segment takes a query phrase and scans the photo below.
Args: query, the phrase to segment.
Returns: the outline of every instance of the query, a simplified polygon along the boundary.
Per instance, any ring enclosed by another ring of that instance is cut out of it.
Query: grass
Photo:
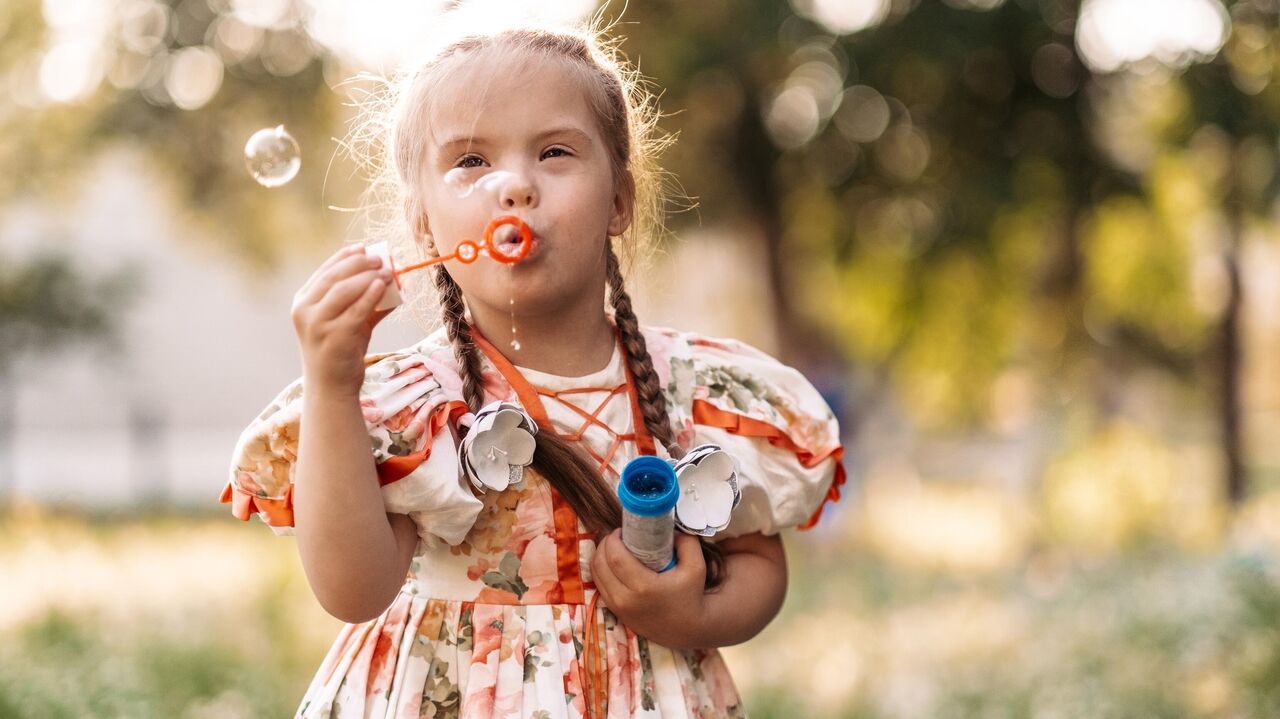
[[[788,538],[792,582],[785,611],[756,640],[724,650],[753,717],[926,718],[1266,717],[1280,715],[1280,565],[1271,550],[1223,547],[1200,554],[1154,546],[1089,560],[1043,546],[1015,566],[983,574],[904,568],[859,545],[848,533]],[[33,512],[0,524],[0,565],[9,568],[0,602],[0,717],[54,719],[61,717],[183,717],[224,719],[290,716],[339,625],[316,607],[297,563],[292,540],[274,537],[263,527],[205,515],[82,516]]]

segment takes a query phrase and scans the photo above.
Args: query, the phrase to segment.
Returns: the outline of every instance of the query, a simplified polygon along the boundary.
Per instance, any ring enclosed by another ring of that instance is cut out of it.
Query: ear
[[[413,195],[405,199],[404,211],[406,220],[409,224],[415,243],[429,256],[438,255],[425,210],[418,198]]]
[[[424,252],[429,256],[437,256],[439,252],[430,229],[428,220],[425,213],[419,213],[412,221],[414,236]]]
[[[620,236],[629,228],[632,222],[635,202],[635,183],[631,172],[625,171],[617,184],[611,206],[611,212],[607,231],[609,236]]]

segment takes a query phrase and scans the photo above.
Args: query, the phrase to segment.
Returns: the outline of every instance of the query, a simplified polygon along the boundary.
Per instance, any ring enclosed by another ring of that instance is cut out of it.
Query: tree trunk
[[[735,159],[735,169],[742,195],[751,209],[750,219],[759,227],[763,242],[767,288],[773,304],[773,328],[781,360],[789,364],[803,365],[819,357],[835,357],[837,351],[827,340],[795,307],[785,269],[784,226],[781,209],[781,190],[773,177],[780,154],[772,145],[757,111],[762,98],[757,88],[753,88],[750,77],[740,76],[739,80],[745,90],[745,108],[739,115],[732,155]]]
[[[1224,261],[1228,282],[1228,296],[1219,327],[1217,354],[1220,385],[1219,407],[1220,435],[1226,496],[1232,505],[1237,505],[1243,501],[1247,492],[1242,431],[1241,384],[1241,314],[1243,295],[1239,264],[1239,254],[1244,221],[1243,212],[1238,203],[1228,200],[1227,207],[1229,218],[1229,235],[1224,253]]]
[[[16,403],[17,397],[12,377],[13,373],[4,367],[0,367],[0,507],[12,500],[16,484],[16,460],[14,453],[16,444],[14,438],[16,431]]]

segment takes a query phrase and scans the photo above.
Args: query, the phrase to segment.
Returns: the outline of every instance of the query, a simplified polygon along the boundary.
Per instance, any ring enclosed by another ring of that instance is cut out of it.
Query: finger
[[[675,548],[677,559],[677,565],[669,572],[682,576],[687,575],[696,576],[700,582],[705,581],[706,567],[700,539],[696,536],[677,531],[675,539]]]
[[[610,545],[607,557],[612,574],[626,587],[632,591],[636,591],[652,581],[656,573],[638,560],[625,545],[621,539],[621,529],[615,531],[606,537],[606,542]]]
[[[592,581],[608,606],[617,608],[623,596],[624,590],[612,574],[604,557],[597,548],[597,552],[592,561]]]
[[[357,252],[344,257],[323,271],[317,271],[306,291],[298,293],[302,304],[316,304],[320,303],[332,287],[338,283],[357,274],[382,267],[380,259]]]
[[[379,270],[368,269],[335,283],[315,305],[315,318],[320,321],[326,321],[336,319],[343,315],[352,305],[366,293],[373,282],[379,281]]]
[[[322,272],[338,262],[348,257],[359,254],[364,254],[366,250],[365,246],[357,243],[345,245],[328,258],[317,268],[317,272]]]
[[[372,318],[374,308],[384,295],[387,285],[387,281],[383,275],[378,275],[368,286],[364,293],[359,296],[342,314],[341,320],[357,323],[362,323]]]
[[[630,552],[621,541],[621,529],[616,529],[602,539],[597,546],[596,554],[593,558],[593,571],[597,562],[601,565],[600,572],[607,575],[608,579],[615,588],[615,592],[619,590],[632,591],[630,587],[618,575],[615,555],[620,554],[630,556]]]
[[[358,252],[363,253],[363,245],[354,244],[344,246],[332,254],[314,270],[298,291],[299,296],[304,295],[327,270],[338,262]]]

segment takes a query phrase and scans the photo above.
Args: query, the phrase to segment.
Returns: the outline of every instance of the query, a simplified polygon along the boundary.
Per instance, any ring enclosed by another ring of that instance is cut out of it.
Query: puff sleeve
[[[421,538],[432,542],[435,537],[452,545],[462,542],[483,507],[459,474],[457,454],[459,421],[467,422],[471,415],[461,396],[461,381],[452,369],[415,351],[367,356],[366,371],[359,398],[386,512],[408,514],[417,524]],[[278,534],[293,534],[293,495],[304,387],[300,379],[287,386],[240,435],[233,454],[229,480],[221,495],[221,502],[231,504],[234,516],[246,521],[255,513]]]
[[[722,539],[753,533],[775,534],[786,527],[812,528],[816,524],[826,503],[838,500],[845,475],[839,430],[834,413],[818,391],[801,373],[753,347],[735,340],[689,336],[683,357],[670,357],[670,372],[675,404],[684,410],[682,441],[686,447],[708,442],[718,444],[739,460],[741,500],[728,527],[716,537]]]

